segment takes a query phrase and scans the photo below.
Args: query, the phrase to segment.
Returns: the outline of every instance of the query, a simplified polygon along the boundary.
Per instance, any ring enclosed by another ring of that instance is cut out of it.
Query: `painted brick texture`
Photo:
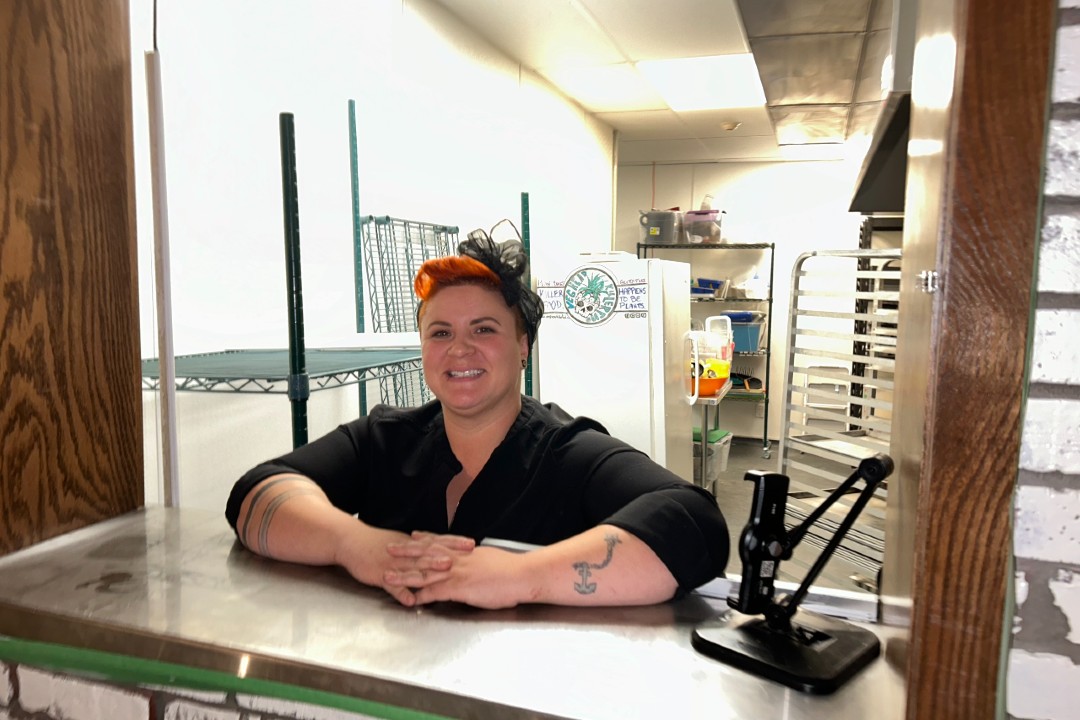
[[[0,663],[0,708],[9,707],[13,697],[12,672],[13,673],[12,669],[9,665]]]
[[[194,703],[185,699],[179,699],[167,703],[164,714],[164,720],[242,720],[242,716],[239,710],[233,709],[216,708]]]
[[[98,720],[105,717],[114,720],[148,720],[150,716],[150,693],[137,690],[128,690],[19,665],[17,671],[19,692],[17,701],[24,712],[65,720]]]
[[[244,708],[261,712],[266,720],[270,718],[286,720],[376,720],[372,716],[352,713],[344,711],[302,703],[259,696],[239,695],[237,699],[238,705]]]
[[[200,691],[159,685],[130,687],[24,666],[0,663],[0,720],[377,720],[372,716],[310,704],[253,695]]]
[[[1080,382],[1080,310],[1053,309],[1037,311],[1035,316],[1033,360],[1030,378],[1032,382],[1053,383],[1077,386]]]
[[[1054,472],[1080,474],[1080,433],[1076,433],[1080,425],[1080,402],[1067,399],[1041,398],[1029,400],[1026,407],[1021,444],[1020,467],[1026,470],[1043,473]]]
[[[1072,293],[1080,290],[1080,210],[1075,214],[1051,214],[1045,222],[1042,233],[1037,288],[1041,293]]]
[[[1062,0],[1051,93],[1052,105],[1047,146],[1045,188],[1047,210],[1041,238],[1037,285],[1039,296],[1034,317],[1029,399],[1026,405],[1021,444],[1020,481],[1015,497],[1014,552],[1018,569],[1013,591],[1017,603],[1005,684],[1006,712],[1016,720],[1073,720],[1080,705],[1080,429],[1080,352],[1076,338],[1080,336],[1080,42],[1080,0]]]

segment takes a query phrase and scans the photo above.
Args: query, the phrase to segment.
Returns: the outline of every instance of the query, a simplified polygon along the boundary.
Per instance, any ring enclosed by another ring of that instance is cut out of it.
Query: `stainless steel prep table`
[[[490,718],[742,718],[792,720],[827,718],[902,718],[904,711],[904,677],[886,658],[905,645],[906,630],[877,627],[886,649],[881,658],[832,696],[809,696],[755,677],[694,652],[690,643],[691,628],[721,610],[722,602],[694,595],[653,607],[584,609],[529,605],[505,611],[485,611],[449,604],[413,609],[401,607],[381,591],[359,585],[336,568],[310,568],[264,560],[239,547],[221,514],[191,509],[151,507],[76,531],[0,558],[0,635],[132,657],[338,694],[451,717]]]

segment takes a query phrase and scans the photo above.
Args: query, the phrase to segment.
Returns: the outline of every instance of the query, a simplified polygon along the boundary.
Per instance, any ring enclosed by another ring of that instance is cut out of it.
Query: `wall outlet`
[[[758,418],[764,418],[765,406],[763,402],[755,403],[755,416]]]

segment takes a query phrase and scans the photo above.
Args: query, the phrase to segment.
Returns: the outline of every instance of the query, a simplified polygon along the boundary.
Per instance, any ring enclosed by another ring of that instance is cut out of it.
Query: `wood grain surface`
[[[1055,7],[1055,0],[957,0],[953,17],[958,60],[948,122],[917,124],[913,107],[912,137],[942,142],[940,212],[925,214],[912,230],[939,235],[936,264],[943,286],[933,301],[925,422],[914,537],[912,632],[908,669],[908,718],[943,720],[996,717],[1005,595],[1011,547],[1011,500],[1017,478],[1026,351],[1040,213],[1041,178]],[[925,28],[927,37],[947,38],[946,28]]]
[[[142,503],[142,454],[132,146],[129,30],[127,0],[3,0],[0,9],[0,165],[0,554],[138,508]]]

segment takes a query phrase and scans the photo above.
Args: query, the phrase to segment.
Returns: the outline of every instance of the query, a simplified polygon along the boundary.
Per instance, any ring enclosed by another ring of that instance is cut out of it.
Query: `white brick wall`
[[[1020,486],[1017,491],[1015,505],[1014,552],[1019,557],[1037,560],[1074,564],[1080,566],[1080,525],[1076,519],[1080,514],[1080,492],[1073,490],[1061,491],[1039,486]]]
[[[1032,399],[1027,402],[1022,433],[1020,459],[1020,468],[1036,472],[1055,472],[1080,474],[1080,433],[1076,432],[1080,425],[1080,402],[1063,399]]]
[[[1035,316],[1033,359],[1030,378],[1032,382],[1054,383],[1080,386],[1080,310],[1068,310],[1054,309],[1037,311]]]
[[[197,704],[185,699],[178,699],[168,702],[165,708],[164,720],[240,720],[241,716],[239,711],[235,709],[212,708],[201,704]]]
[[[123,687],[32,667],[0,664],[0,720],[9,720],[14,708],[18,720],[31,717],[35,720],[154,720],[159,717],[165,720],[376,720],[373,716],[349,712],[328,707],[267,697],[239,694],[234,699],[231,693],[198,691],[167,686]],[[152,699],[156,712],[151,715]]]
[[[1058,572],[1057,578],[1048,583],[1055,604],[1061,611],[1068,623],[1069,631],[1065,639],[1080,646],[1080,573],[1063,569]]]
[[[143,685],[142,687],[147,690],[181,698],[185,698],[206,705],[224,705],[228,699],[228,694],[224,692],[191,690],[191,689],[160,685]]]
[[[1080,26],[1074,25],[1060,28],[1058,33],[1052,96],[1052,101],[1057,103],[1074,102],[1080,102],[1080,58],[1075,53],[1073,49],[1080,44]]]
[[[9,666],[5,664],[0,664],[0,706],[6,707],[11,704],[13,690],[12,683],[11,670]]]
[[[1080,282],[1080,217],[1065,215],[1052,215],[1047,218],[1042,231],[1037,288],[1041,292],[1066,293],[1075,292]]]
[[[1072,120],[1052,119],[1049,125],[1048,151],[1047,156],[1045,186],[1045,194],[1053,196],[1080,196],[1080,121]],[[1076,50],[1063,50],[1074,54]]]
[[[43,713],[52,718],[67,720],[150,720],[149,693],[120,689],[97,683],[19,665],[17,672],[19,687],[19,704],[26,713]]]
[[[237,702],[242,708],[254,710],[286,718],[298,720],[375,720],[372,716],[337,710],[325,707],[260,696],[241,695],[237,697]]]
[[[1009,655],[1009,668],[1006,702],[1008,714],[1018,718],[1027,718],[1072,720],[1077,717],[1076,709],[1080,706],[1080,668],[1064,657],[1042,653],[1032,653],[1022,650],[1013,649]]]
[[[1043,387],[1026,405],[1021,444],[1021,481],[1015,496],[1014,551],[1020,565],[1031,572],[1018,571],[1013,584],[1016,612],[1008,658],[1005,694],[1007,713],[1017,720],[1074,720],[1080,713],[1080,574],[1080,400],[1074,399],[1076,386],[1080,384],[1080,310],[1075,309],[1080,290],[1080,210],[1073,209],[1080,198],[1080,121],[1076,120],[1080,99],[1080,25],[1076,24],[1080,0],[1061,0],[1056,50],[1051,95],[1052,103],[1046,158],[1045,195],[1056,197],[1044,222],[1038,267],[1039,306],[1035,314],[1030,381]]]

